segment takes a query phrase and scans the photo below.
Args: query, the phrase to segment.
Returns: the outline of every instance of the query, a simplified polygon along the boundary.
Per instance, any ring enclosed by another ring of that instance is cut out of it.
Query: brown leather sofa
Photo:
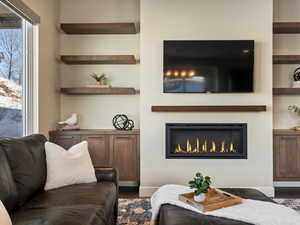
[[[61,188],[45,192],[43,189],[46,181],[46,162],[44,145],[47,140],[43,135],[33,135],[19,139],[0,139],[0,198],[10,213],[12,221],[14,225],[109,225],[117,223],[118,203],[118,173],[116,169],[110,168],[97,168],[95,171],[98,183],[74,185]]]
[[[251,224],[243,222],[225,218],[210,216],[201,214],[169,204],[166,204],[161,207],[157,223],[155,224],[162,225],[251,225]],[[262,200],[261,201],[273,202],[274,201],[262,193],[254,189],[236,188],[221,189],[246,199]]]

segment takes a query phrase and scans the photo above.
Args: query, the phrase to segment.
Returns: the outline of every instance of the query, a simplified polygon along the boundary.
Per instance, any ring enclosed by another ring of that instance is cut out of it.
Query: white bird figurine
[[[78,121],[77,116],[77,115],[78,114],[74,113],[70,116],[72,117],[70,117],[64,121],[58,122],[58,124],[62,125],[64,124],[68,124],[66,125],[72,126],[76,125]]]

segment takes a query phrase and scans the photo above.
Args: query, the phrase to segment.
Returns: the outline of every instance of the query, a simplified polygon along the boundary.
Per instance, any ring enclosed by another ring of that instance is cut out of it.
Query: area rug
[[[150,200],[149,198],[146,198],[142,199],[119,199],[119,208],[118,225],[148,225],[150,224],[151,214],[151,207]]]
[[[146,198],[142,199],[120,199],[119,202],[119,208],[118,225],[150,225],[151,213],[151,207],[150,200],[149,198]],[[292,208],[300,213],[300,199],[275,199],[273,200],[288,207]]]

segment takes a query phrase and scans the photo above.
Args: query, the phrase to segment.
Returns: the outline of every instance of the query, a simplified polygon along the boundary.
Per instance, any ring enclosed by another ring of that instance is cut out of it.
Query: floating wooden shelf
[[[295,34],[300,33],[300,22],[276,22],[278,23],[273,23],[273,33],[276,34]]]
[[[84,87],[80,88],[61,88],[61,93],[69,95],[134,95],[139,93],[139,91],[134,89],[135,88],[95,88]]]
[[[300,94],[300,88],[273,88],[273,95],[296,95]]]
[[[273,134],[276,135],[300,135],[300,131],[296,131],[295,129],[273,129]]]
[[[67,34],[136,34],[137,32],[136,27],[134,23],[70,23],[66,24],[61,24],[61,29]]]
[[[300,64],[300,55],[273,55],[273,64]]]
[[[79,64],[136,64],[137,62],[134,56],[135,55],[64,55],[66,56],[61,56],[61,61],[67,64],[74,64],[72,65]]]
[[[152,106],[152,112],[257,112],[266,111],[266,105],[245,105],[247,106],[239,105],[231,105],[229,106]]]

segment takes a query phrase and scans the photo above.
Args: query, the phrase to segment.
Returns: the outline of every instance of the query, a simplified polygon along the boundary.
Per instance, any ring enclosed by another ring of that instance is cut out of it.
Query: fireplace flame
[[[205,140],[204,144],[202,146],[202,152],[207,152],[207,141]]]
[[[199,153],[200,151],[200,141],[198,137],[196,140],[196,145],[193,151],[195,153]]]
[[[194,147],[193,145],[189,139],[187,139],[185,146],[185,150],[179,143],[175,149],[175,153],[187,153],[191,154],[196,153],[207,153],[208,151],[208,145],[211,146],[210,147],[209,152],[212,153],[228,153],[228,152],[232,153],[236,153],[236,151],[234,143],[231,142],[227,144],[224,139],[220,144],[220,148],[217,147],[217,145],[216,141],[212,141],[208,144],[208,141],[206,139],[202,145],[198,136],[195,142]],[[225,147],[227,146],[228,148]]]
[[[187,140],[186,147],[186,151],[189,153],[193,152],[192,151],[192,146],[189,141],[190,140]]]
[[[229,152],[236,152],[234,148],[233,142],[232,144],[231,142]]]
[[[211,146],[210,152],[216,152],[216,142],[214,141],[212,141]]]
[[[221,144],[221,151],[220,152],[222,153],[226,152],[225,147],[225,141],[222,141]]]

